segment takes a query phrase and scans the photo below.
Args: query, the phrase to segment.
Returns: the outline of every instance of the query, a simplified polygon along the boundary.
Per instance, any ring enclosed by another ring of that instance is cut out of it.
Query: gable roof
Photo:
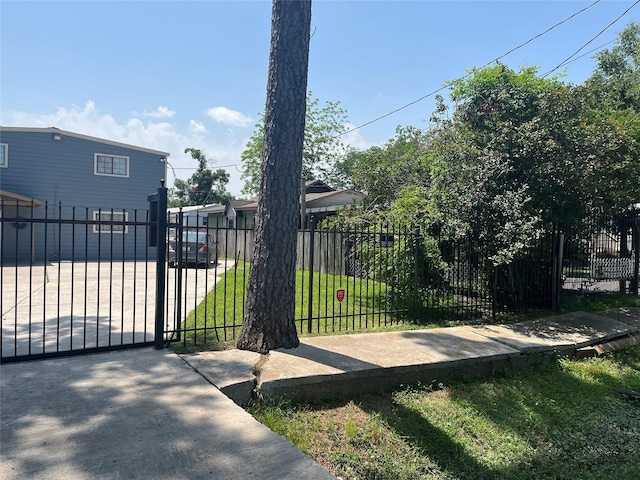
[[[307,194],[312,193],[316,193],[331,192],[336,190],[331,187],[323,181],[319,180],[311,180],[305,182],[305,191]]]
[[[258,206],[258,202],[257,198],[252,200],[232,200],[228,201],[224,209],[224,215],[226,216],[232,208],[235,212],[247,212],[256,211]]]
[[[365,194],[356,191],[351,189],[347,189],[343,190],[333,191],[318,193],[308,193],[305,197],[305,201],[308,205],[318,201],[333,198],[342,197],[346,199],[350,197],[352,202],[359,200],[365,197]]]
[[[305,198],[305,205],[308,213],[319,212],[327,212],[336,211],[348,205],[353,204],[367,196],[365,194],[352,189],[336,190],[319,180],[306,181],[305,184],[307,191]],[[217,206],[203,210],[210,214],[220,214],[227,216],[232,211],[236,212],[242,215],[245,213],[256,213],[258,206],[258,198],[254,198],[247,200],[229,200],[225,205]]]
[[[213,212],[218,208],[224,208],[224,205],[220,204],[208,204],[204,205],[196,205],[192,206],[172,207],[166,209],[170,213],[177,213],[182,212],[186,215],[192,212],[201,213],[209,213]]]

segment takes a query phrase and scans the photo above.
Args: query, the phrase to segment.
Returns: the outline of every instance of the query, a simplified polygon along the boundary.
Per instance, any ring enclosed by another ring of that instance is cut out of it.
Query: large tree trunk
[[[237,348],[263,353],[279,347],[292,348],[299,345],[295,322],[295,283],[296,239],[299,214],[300,184],[306,108],[306,98],[311,11],[311,0],[273,0],[271,46],[268,79],[261,172],[260,195],[256,218],[256,237],[247,290],[247,300],[242,330],[237,343]]]

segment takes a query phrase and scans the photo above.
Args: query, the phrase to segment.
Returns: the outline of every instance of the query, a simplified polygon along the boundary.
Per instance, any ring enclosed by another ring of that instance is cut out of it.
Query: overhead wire
[[[597,34],[579,48],[579,49],[553,69],[541,76],[543,79],[561,67],[567,64],[574,57],[584,48],[596,39],[628,13],[630,10],[640,3],[640,0],[637,0],[621,14]]]
[[[523,47],[546,34],[557,27],[564,24],[578,15],[598,4],[602,0],[595,0],[593,3],[585,7],[571,15],[565,19],[548,28],[548,29],[538,34],[521,44],[513,48],[504,54],[492,61],[487,63],[483,68],[509,55],[515,51]]]
[[[498,62],[503,58],[553,30],[601,2],[601,0],[595,0],[594,2],[576,12],[526,41],[508,51],[504,54],[486,63],[481,69]],[[368,126],[420,102],[448,88],[447,84],[419,98],[389,112],[357,126],[347,130],[336,136],[343,136]],[[572,58],[586,46],[597,38],[609,28],[618,21],[640,2],[640,0],[638,0],[626,10],[597,35],[579,49],[573,54],[555,68],[546,74],[546,76],[559,68],[601,48],[614,41],[610,41],[579,57]],[[460,78],[464,79],[470,76],[471,71]]]

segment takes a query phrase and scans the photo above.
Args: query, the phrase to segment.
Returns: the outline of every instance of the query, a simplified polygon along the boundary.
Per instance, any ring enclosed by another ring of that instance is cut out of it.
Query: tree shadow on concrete
[[[4,480],[31,478],[65,479],[124,478],[160,479],[243,478],[330,478],[326,472],[283,439],[260,424],[211,385],[177,356],[164,350],[139,349],[99,354],[1,365],[0,377],[2,414],[0,446],[1,450],[0,475]]]

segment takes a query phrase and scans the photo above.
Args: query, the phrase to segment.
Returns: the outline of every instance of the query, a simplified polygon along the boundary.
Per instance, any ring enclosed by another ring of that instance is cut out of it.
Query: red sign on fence
[[[344,300],[345,296],[345,290],[343,289],[338,289],[336,292],[336,297],[338,301],[338,302],[342,302]]]

